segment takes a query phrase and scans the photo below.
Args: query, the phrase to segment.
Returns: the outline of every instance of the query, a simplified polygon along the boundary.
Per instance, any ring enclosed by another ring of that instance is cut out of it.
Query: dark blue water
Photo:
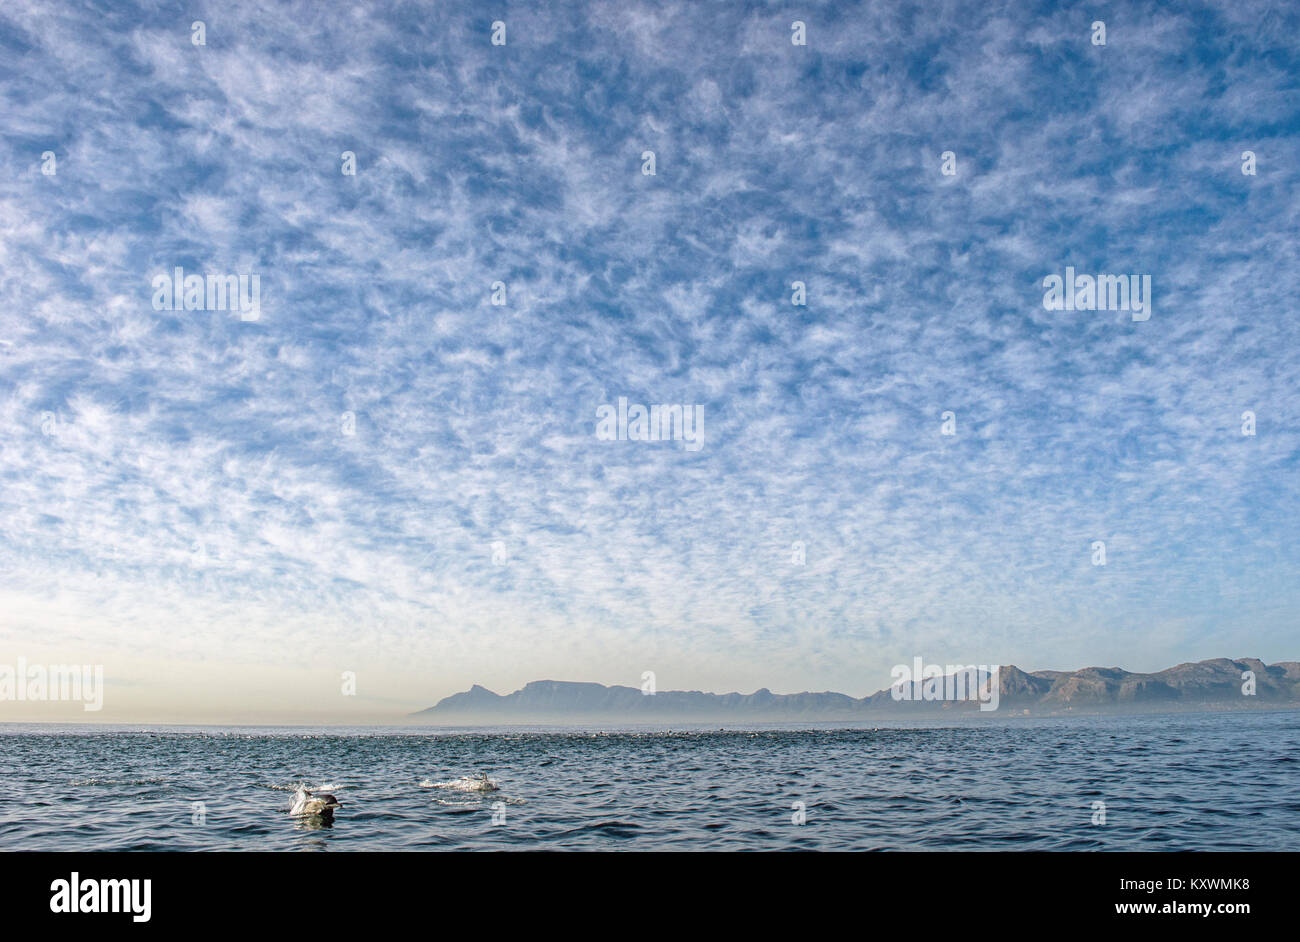
[[[1300,711],[1003,722],[937,728],[626,731],[355,729],[0,727],[0,848],[8,850],[401,850],[475,848],[670,849],[803,849],[1300,850]],[[292,787],[301,782],[333,791],[343,805],[331,823],[289,817]],[[479,793],[460,779],[486,771],[499,790]],[[1096,802],[1105,802],[1105,823],[1094,823]],[[793,823],[801,801],[807,823]]]

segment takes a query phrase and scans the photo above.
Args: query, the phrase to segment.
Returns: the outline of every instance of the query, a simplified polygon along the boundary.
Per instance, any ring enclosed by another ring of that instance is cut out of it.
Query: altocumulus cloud
[[[0,640],[109,644],[125,654],[269,664],[369,651],[408,671],[401,689],[415,699],[482,681],[505,687],[544,673],[627,684],[656,668],[661,686],[879,689],[891,664],[915,654],[1059,668],[1099,662],[1143,669],[1210,655],[1295,657],[1298,406],[1296,9],[1288,3],[1117,4],[1108,8],[1106,46],[1090,42],[1094,13],[1083,3],[805,4],[550,3],[488,15],[480,5],[91,5],[10,0],[0,12],[0,156]],[[1154,316],[1044,309],[1042,279],[1067,267],[1152,275]],[[702,406],[703,446],[598,440],[596,409],[619,400]],[[150,279],[175,269],[261,276],[261,313],[153,309]],[[505,19],[506,45],[489,42],[494,17]],[[793,19],[806,23],[807,45],[791,43]],[[1107,566],[1092,565],[1093,542],[1106,543]]]

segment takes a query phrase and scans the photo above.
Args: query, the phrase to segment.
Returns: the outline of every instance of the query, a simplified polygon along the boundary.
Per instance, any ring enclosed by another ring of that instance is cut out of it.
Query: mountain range
[[[507,695],[499,695],[477,684],[412,715],[424,720],[451,725],[564,723],[589,721],[662,722],[870,721],[874,719],[957,713],[987,717],[1115,712],[1168,712],[1177,710],[1242,709],[1300,706],[1300,662],[1290,661],[1267,665],[1255,658],[1220,658],[1178,665],[1155,673],[1134,673],[1118,668],[1090,667],[1074,671],[1023,671],[1014,666],[999,667],[996,698],[988,682],[988,673],[971,668],[948,676],[952,679],[964,672],[971,699],[951,700],[924,699],[921,685],[900,684],[860,699],[833,692],[774,693],[764,687],[751,694],[660,690],[650,696],[633,687],[547,680],[534,681]],[[974,691],[987,703],[996,703],[996,709],[981,712]],[[1244,692],[1253,673],[1254,694]],[[896,699],[895,690],[909,699]]]

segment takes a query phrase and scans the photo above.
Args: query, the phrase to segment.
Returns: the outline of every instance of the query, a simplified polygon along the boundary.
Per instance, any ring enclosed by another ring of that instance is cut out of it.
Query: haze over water
[[[1295,751],[1300,711],[1054,719],[1005,719],[929,728],[638,729],[148,728],[11,725],[0,727],[0,850],[416,850],[512,848],[625,850],[865,849],[1300,850],[1300,760]],[[343,805],[331,826],[289,817],[292,788],[299,783],[332,791]],[[492,792],[469,791],[461,780],[485,772],[500,787]],[[1105,803],[1105,824],[1094,824],[1098,801]],[[806,824],[792,823],[802,801]]]

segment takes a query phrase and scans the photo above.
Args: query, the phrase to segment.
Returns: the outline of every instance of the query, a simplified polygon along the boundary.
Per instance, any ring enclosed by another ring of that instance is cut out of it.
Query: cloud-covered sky
[[[110,680],[104,715],[171,719],[403,713],[477,682],[502,692],[541,677],[637,685],[649,669],[660,688],[877,691],[910,658],[1068,669],[1095,664],[1150,670],[1214,655],[1298,658],[1300,190],[1300,11],[1291,3],[759,3],[130,4],[8,0],[0,23],[0,657],[103,663]],[[1043,279],[1066,270],[1151,276],[1153,313],[1045,310]],[[703,407],[703,444],[599,440],[597,407],[618,400]],[[152,278],[180,266],[188,273],[259,276],[261,312],[154,309]],[[357,672],[358,697],[340,698],[340,673]]]

